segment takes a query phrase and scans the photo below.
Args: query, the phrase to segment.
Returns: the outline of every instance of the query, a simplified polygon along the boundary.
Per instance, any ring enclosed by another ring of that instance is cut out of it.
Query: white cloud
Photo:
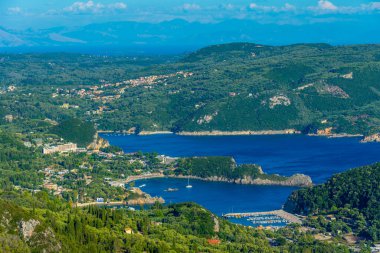
[[[104,5],[97,3],[99,4],[95,4],[93,1],[90,1],[86,2],[76,2],[74,3],[70,6],[64,9],[67,11],[70,12],[96,12],[105,7],[104,6]]]
[[[195,4],[185,3],[182,7],[183,10],[188,11],[199,10],[202,8],[197,4]]]
[[[344,7],[338,7],[331,2],[327,0],[319,0],[317,6],[311,6],[307,8],[309,10],[318,13],[322,14],[334,12],[343,12],[352,11],[352,8]]]
[[[127,5],[126,4],[121,2],[116,2],[118,3],[114,3],[107,6],[109,7],[107,8],[120,10],[127,9]]]
[[[8,8],[8,13],[11,14],[18,14],[22,12],[22,9],[19,7],[12,7]]]
[[[91,1],[85,2],[76,2],[69,6],[64,9],[65,11],[75,13],[89,13],[87,12],[95,13],[99,13],[108,11],[123,10],[127,8],[127,6],[125,3],[119,2],[114,3],[106,5],[99,3],[94,3],[96,2],[89,0]]]
[[[364,4],[361,6],[363,10],[371,11],[375,11],[380,10],[380,2],[372,2],[368,4]]]
[[[249,3],[249,9],[264,12],[280,12],[295,11],[296,9],[296,7],[295,6],[288,3],[286,3],[284,4],[286,5],[277,7],[278,6],[271,6],[259,5],[255,3],[251,3],[250,5]]]
[[[259,5],[255,3],[251,3],[249,6],[250,9],[253,10],[265,12],[271,12],[271,11],[275,12],[277,11],[277,7],[271,6],[269,6]]]
[[[320,0],[318,3],[318,8],[321,10],[335,11],[338,10],[338,7],[333,4],[332,2],[325,0]]]

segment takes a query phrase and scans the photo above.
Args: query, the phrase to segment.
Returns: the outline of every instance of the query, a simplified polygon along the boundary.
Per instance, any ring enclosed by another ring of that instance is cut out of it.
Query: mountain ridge
[[[71,52],[88,52],[84,46],[77,48],[84,41],[86,45],[94,50],[100,47],[104,50],[109,46],[116,48],[121,52],[132,52],[132,48],[154,52],[154,48],[163,49],[170,46],[176,47],[172,52],[182,52],[196,49],[208,45],[235,42],[239,41],[258,42],[264,44],[284,45],[304,42],[329,43],[336,45],[343,44],[369,43],[380,42],[380,37],[372,24],[363,25],[364,28],[359,29],[348,21],[333,24],[325,23],[319,23],[305,24],[301,26],[286,24],[279,26],[275,24],[262,24],[253,20],[245,20],[233,19],[215,23],[190,22],[182,19],[175,19],[158,23],[126,21],[99,23],[93,23],[85,25],[67,27],[61,26],[39,29],[21,29],[17,30],[4,28],[3,30],[11,35],[22,39],[22,43],[5,45],[0,46],[1,51],[12,50],[20,52],[45,50],[50,51],[57,50]],[[72,39],[67,41],[56,41],[50,38],[51,33]],[[352,27],[351,33],[356,33],[356,37],[348,36],[347,27]]]

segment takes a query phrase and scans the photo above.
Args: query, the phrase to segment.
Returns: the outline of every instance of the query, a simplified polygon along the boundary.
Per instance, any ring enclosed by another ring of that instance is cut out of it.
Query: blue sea
[[[275,173],[287,176],[297,173],[302,173],[310,176],[315,184],[323,183],[334,174],[356,167],[380,161],[380,143],[360,143],[360,138],[332,138],[298,135],[239,136],[194,136],[160,135],[141,136],[131,135],[106,135],[101,135],[109,140],[111,144],[122,147],[125,152],[141,151],[146,152],[156,152],[170,156],[177,157],[204,156],[232,156],[238,164],[247,163],[253,163],[261,165],[266,173]],[[187,180],[162,178],[138,181],[136,185],[145,184],[144,190],[154,196],[162,196],[169,203],[192,201],[196,202],[219,215],[229,212],[244,212],[272,210],[281,208],[289,195],[296,188],[290,187],[241,185],[216,182],[207,182],[196,180],[191,181],[193,189],[186,189]],[[180,189],[175,192],[169,192],[163,191],[169,187]]]

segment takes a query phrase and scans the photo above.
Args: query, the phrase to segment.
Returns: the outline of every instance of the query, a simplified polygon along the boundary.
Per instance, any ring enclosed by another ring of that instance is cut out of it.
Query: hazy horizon
[[[286,1],[273,0],[267,1],[248,1],[244,0],[224,1],[209,0],[205,1],[195,0],[191,1],[175,0],[154,1],[118,0],[75,1],[39,0],[30,2],[16,0],[14,1],[1,1],[0,6],[0,52],[71,52],[126,53],[181,53],[194,50],[208,45],[235,42],[249,42],[270,45],[285,45],[301,43],[327,43],[333,45],[362,44],[380,44],[380,35],[378,25],[380,21],[380,2],[357,0],[348,2],[340,0]]]

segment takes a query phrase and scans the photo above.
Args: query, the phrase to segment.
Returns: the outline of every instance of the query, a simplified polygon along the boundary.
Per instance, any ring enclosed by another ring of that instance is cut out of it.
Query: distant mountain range
[[[13,30],[0,27],[0,52],[54,51],[77,52],[117,53],[174,53],[190,51],[200,48],[206,45],[242,41],[274,45],[279,45],[310,42],[317,43],[343,44],[372,43],[380,42],[380,34],[376,25],[376,20],[371,21],[367,19],[363,21],[320,22],[304,25],[291,25],[263,24],[250,20],[230,20],[218,23],[209,23],[189,22],[180,19],[158,23],[122,22],[101,23],[75,27],[55,27],[47,29],[39,29]]]

